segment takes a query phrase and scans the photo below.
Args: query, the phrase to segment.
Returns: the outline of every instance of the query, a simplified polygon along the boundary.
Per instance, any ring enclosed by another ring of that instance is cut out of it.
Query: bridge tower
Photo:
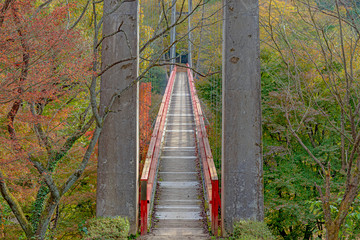
[[[261,125],[260,67],[258,0],[224,0],[223,51],[223,83],[222,152],[222,219],[223,233],[232,231],[233,221],[252,219],[262,221],[264,216],[263,201]]]
[[[97,197],[97,216],[118,216],[127,217],[130,222],[131,228],[130,233],[136,233],[138,220],[138,207],[139,193],[138,174],[139,150],[138,146],[139,130],[138,118],[139,112],[138,103],[138,84],[136,83],[121,93],[120,97],[116,97],[111,109],[107,109],[112,97],[115,92],[120,92],[136,81],[138,74],[138,0],[129,1],[105,0],[103,11],[104,11],[103,36],[109,36],[104,39],[102,47],[102,70],[114,64],[116,64],[102,75],[100,98],[100,112],[110,111],[103,125],[103,129],[99,139],[99,143]],[[115,9],[114,13],[108,13]],[[126,60],[120,64],[121,60]],[[118,31],[121,26],[121,32]],[[117,7],[119,3],[121,6]]]

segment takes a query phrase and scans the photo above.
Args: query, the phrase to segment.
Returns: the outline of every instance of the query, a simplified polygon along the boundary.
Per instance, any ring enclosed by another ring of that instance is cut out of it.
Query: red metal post
[[[141,199],[140,206],[141,220],[140,224],[141,224],[140,228],[141,232],[141,235],[145,235],[147,232],[147,227],[148,213],[147,204],[148,206],[147,193],[147,181],[141,181]]]
[[[212,180],[212,201],[211,214],[211,218],[212,224],[211,222],[212,227],[212,231],[215,236],[218,236],[218,216],[219,200],[219,189],[218,180]]]

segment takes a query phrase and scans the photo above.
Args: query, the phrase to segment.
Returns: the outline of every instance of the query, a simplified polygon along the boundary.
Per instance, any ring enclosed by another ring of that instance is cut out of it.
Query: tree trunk
[[[346,171],[346,167],[347,163],[345,152],[345,139],[344,134],[341,134],[341,166],[341,171],[344,172]],[[342,108],[341,113],[341,132],[344,133],[345,133],[345,125],[344,112]]]
[[[329,240],[338,240],[339,238],[339,234],[340,226],[336,224],[334,222],[332,223],[331,224],[327,226],[327,230],[326,239]]]

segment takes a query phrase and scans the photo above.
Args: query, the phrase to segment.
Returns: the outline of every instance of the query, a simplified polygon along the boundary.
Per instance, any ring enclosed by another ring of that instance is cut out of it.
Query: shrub
[[[101,240],[122,239],[127,239],[130,227],[130,225],[127,219],[119,217],[112,218],[108,217],[103,217],[99,218],[95,218],[89,221],[89,226],[86,233],[85,238],[87,240]]]
[[[273,240],[275,239],[265,223],[264,222],[248,221],[239,221],[234,224],[233,233],[230,239],[235,240]]]

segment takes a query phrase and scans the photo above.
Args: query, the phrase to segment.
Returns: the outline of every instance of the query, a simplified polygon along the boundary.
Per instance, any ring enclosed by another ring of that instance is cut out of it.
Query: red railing
[[[140,189],[141,193],[140,200],[140,224],[141,236],[147,233],[149,213],[151,210],[152,203],[156,188],[157,165],[160,152],[161,144],[165,123],[167,113],[169,105],[170,98],[174,83],[176,72],[176,65],[171,74],[165,91],[156,121],[153,132],[143,169],[141,177],[141,182]]]
[[[219,182],[217,173],[210,147],[205,126],[204,119],[199,99],[197,95],[191,70],[189,68],[187,70],[192,102],[195,117],[196,129],[196,135],[203,168],[204,183],[206,190],[208,205],[210,208],[210,216],[212,233],[216,236],[218,235],[219,216],[218,215],[220,204],[219,186]]]

